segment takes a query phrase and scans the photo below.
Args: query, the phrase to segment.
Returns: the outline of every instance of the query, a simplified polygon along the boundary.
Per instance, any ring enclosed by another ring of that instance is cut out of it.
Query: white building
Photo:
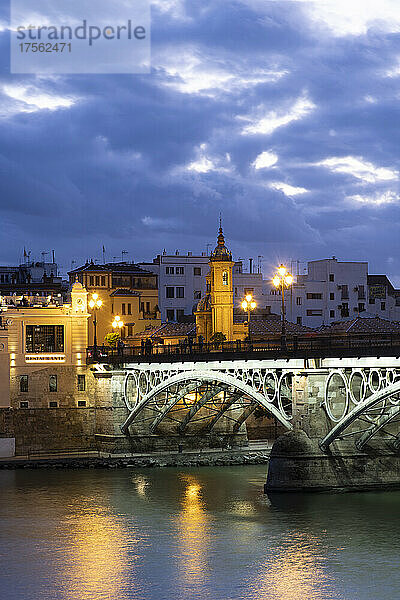
[[[174,255],[169,255],[165,253],[156,256],[152,263],[140,263],[140,266],[157,274],[159,290],[159,305],[162,322],[171,321],[177,321],[185,315],[192,315],[194,309],[205,292],[205,277],[209,270],[209,258],[204,251],[201,256],[190,253],[181,255],[178,250]]]
[[[385,319],[394,320],[400,320],[400,291],[395,290],[386,276],[376,275],[368,275],[368,262],[341,262],[333,258],[308,262],[308,273],[303,275],[298,275],[290,289],[285,290],[285,300],[286,318],[290,321],[310,327],[318,327],[323,324],[327,325],[333,322],[346,319],[351,319],[357,316],[378,316]],[[264,304],[269,305],[273,313],[281,314],[281,292],[273,286],[272,281],[264,280]]]

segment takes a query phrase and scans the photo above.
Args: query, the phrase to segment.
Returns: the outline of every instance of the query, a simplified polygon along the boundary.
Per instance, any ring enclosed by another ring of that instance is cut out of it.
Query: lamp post
[[[282,263],[272,281],[275,287],[281,289],[281,295],[282,305],[281,309],[282,313],[281,343],[281,348],[282,350],[286,349],[286,336],[285,313],[285,304],[284,291],[286,286],[288,289],[293,282],[293,277],[288,271],[286,267]]]
[[[255,309],[257,305],[253,298],[252,294],[246,294],[245,298],[241,304],[243,310],[247,311],[248,327],[248,335],[249,343],[251,339],[250,328],[250,318],[251,310]]]
[[[93,292],[91,299],[89,301],[89,306],[93,311],[94,340],[93,347],[94,353],[94,357],[98,356],[97,355],[97,310],[101,307],[103,303],[98,294]]]

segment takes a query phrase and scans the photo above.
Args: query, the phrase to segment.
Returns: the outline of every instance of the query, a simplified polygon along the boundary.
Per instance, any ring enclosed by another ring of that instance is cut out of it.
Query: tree
[[[226,341],[226,335],[221,332],[216,332],[211,336],[210,340],[215,346],[216,348],[220,347],[218,346],[225,341]]]
[[[106,334],[104,338],[104,342],[111,347],[115,347],[117,343],[120,338],[120,336],[119,332],[111,332],[107,334]]]

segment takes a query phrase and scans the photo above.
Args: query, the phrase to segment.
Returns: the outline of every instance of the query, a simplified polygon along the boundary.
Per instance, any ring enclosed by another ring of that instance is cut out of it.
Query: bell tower
[[[212,317],[212,333],[221,332],[226,336],[226,341],[233,341],[233,267],[232,254],[226,247],[222,227],[220,222],[219,234],[217,240],[217,245],[210,257],[210,286]]]

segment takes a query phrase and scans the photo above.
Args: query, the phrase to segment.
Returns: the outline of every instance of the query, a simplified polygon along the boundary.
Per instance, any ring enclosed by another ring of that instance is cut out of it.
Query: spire
[[[231,260],[232,256],[230,251],[226,248],[225,244],[225,240],[222,228],[222,218],[220,213],[220,222],[219,233],[217,239],[217,245],[214,251],[211,255],[211,260]]]

